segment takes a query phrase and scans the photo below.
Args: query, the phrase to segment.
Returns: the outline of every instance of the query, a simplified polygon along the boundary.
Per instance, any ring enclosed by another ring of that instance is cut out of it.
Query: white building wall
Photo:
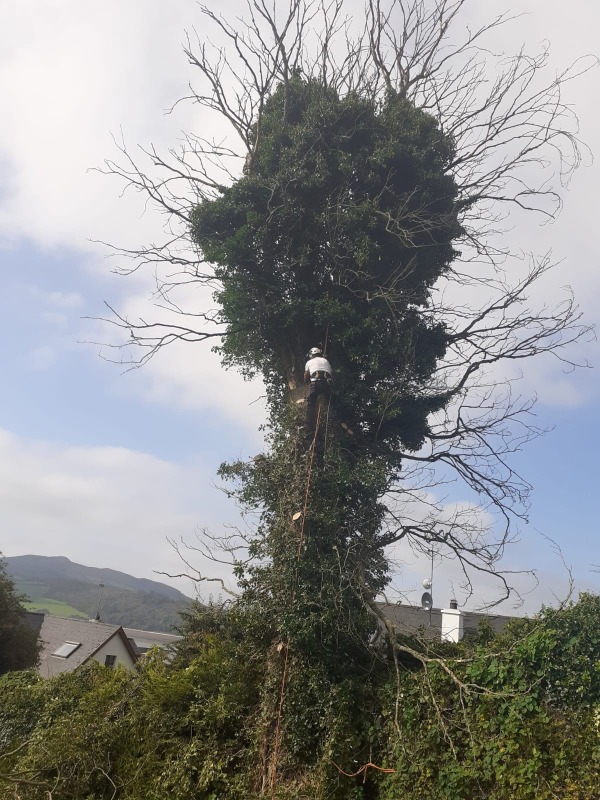
[[[91,658],[97,661],[104,666],[106,655],[116,655],[116,661],[114,666],[124,666],[128,669],[133,669],[134,665],[134,661],[129,651],[125,645],[121,637],[116,632]]]

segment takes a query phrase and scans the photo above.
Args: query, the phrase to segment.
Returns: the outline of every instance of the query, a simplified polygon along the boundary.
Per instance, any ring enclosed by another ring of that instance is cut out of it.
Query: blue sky
[[[119,185],[89,169],[116,155],[111,135],[122,132],[129,144],[174,145],[181,130],[202,130],[206,123],[195,107],[182,106],[170,117],[162,112],[185,91],[191,76],[181,49],[185,31],[198,22],[197,6],[191,0],[82,3],[78,0],[7,0],[0,11],[0,96],[4,115],[0,133],[0,360],[0,550],[9,556],[27,553],[60,554],[93,566],[107,566],[152,579],[155,570],[179,572],[181,567],[165,537],[193,539],[198,527],[236,524],[237,512],[212,485],[220,461],[255,453],[260,447],[261,387],[221,370],[217,358],[203,345],[175,348],[142,370],[126,373],[98,357],[98,347],[82,343],[108,335],[98,323],[83,318],[102,315],[104,299],[122,308],[146,309],[149,283],[142,277],[129,280],[113,275],[106,251],[92,240],[106,240],[134,246],[154,237],[162,222],[134,196],[119,197]],[[526,602],[529,610],[565,591],[565,567],[539,532],[557,541],[579,587],[600,590],[600,578],[589,566],[600,561],[596,518],[599,379],[596,368],[566,375],[549,361],[527,368],[522,390],[538,394],[538,422],[555,430],[517,456],[516,464],[534,486],[530,524],[506,559],[509,567],[539,569],[540,587]],[[557,223],[541,228],[530,222],[512,232],[515,248],[552,252],[564,262],[540,291],[555,300],[564,284],[572,285],[589,324],[599,321],[600,278],[598,269],[597,164],[581,168],[564,194],[565,209]],[[595,49],[600,10],[585,0],[573,0],[568,18],[562,4],[520,0],[518,11],[533,12],[505,31],[497,45],[509,51],[550,39],[557,67]],[[600,154],[599,71],[572,85],[570,98],[581,120],[582,137]],[[416,599],[423,565],[409,557],[396,582],[409,598]],[[446,600],[456,577],[452,564],[436,566],[435,587],[441,602]],[[511,8],[507,1],[486,3],[485,15]],[[598,365],[597,343],[589,343],[580,352]],[[471,23],[482,21],[481,3],[472,2]],[[232,0],[224,8],[237,12],[238,4]],[[488,599],[482,583],[477,599]],[[179,580],[178,587],[191,592],[190,585]],[[199,559],[199,567],[219,574]]]

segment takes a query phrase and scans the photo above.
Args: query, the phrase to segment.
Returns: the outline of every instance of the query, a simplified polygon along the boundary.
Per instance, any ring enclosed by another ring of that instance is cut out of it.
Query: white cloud
[[[78,309],[84,305],[84,298],[79,292],[68,292],[54,291],[47,294],[46,301],[48,305],[62,309]]]
[[[256,443],[259,439],[257,429],[265,421],[266,413],[264,385],[260,379],[245,381],[237,370],[226,370],[221,364],[220,357],[211,349],[220,339],[210,339],[199,342],[186,342],[174,341],[163,348],[140,369],[130,372],[126,383],[128,390],[147,401],[183,410],[210,410],[228,422],[232,422]],[[149,299],[154,285],[151,276],[138,273],[125,279],[133,291],[115,304],[117,313],[135,325],[142,320],[181,326],[188,324],[192,329],[214,331],[211,325],[193,317],[185,318],[161,306],[153,305]],[[145,352],[137,347],[118,349],[128,341],[125,331],[100,321],[87,321],[86,340],[108,344],[100,350],[103,357],[128,364],[130,359],[139,360]],[[194,311],[197,307],[208,308],[213,306],[210,290],[187,287],[177,294],[177,306]]]
[[[483,548],[487,542],[493,552],[499,529],[501,537],[503,519],[495,519],[492,513],[466,500],[447,500],[432,490],[397,495],[398,507],[394,508],[394,495],[386,499],[403,523],[430,527],[438,537],[450,530],[455,537],[465,543],[464,562],[447,546],[441,543],[434,544],[432,549],[425,541],[404,539],[386,549],[392,567],[390,584],[384,593],[388,601],[419,605],[425,578],[432,578],[434,604],[435,608],[448,607],[450,599],[456,599],[460,606],[475,610],[493,606],[497,614],[535,614],[544,604],[555,606],[569,598],[570,590],[600,592],[600,579],[590,571],[589,554],[579,552],[575,543],[566,538],[561,547],[533,526],[513,520],[512,531],[506,542],[503,558],[488,566],[468,553],[473,545]],[[508,599],[500,601],[506,594],[504,579],[511,592]],[[483,569],[476,569],[477,562]],[[516,531],[521,526],[521,535]]]
[[[182,565],[166,541],[167,536],[177,539],[182,536],[190,542],[198,525],[221,526],[216,520],[224,514],[221,495],[213,489],[206,471],[197,463],[179,464],[123,448],[101,447],[70,447],[56,442],[24,440],[0,428],[0,527],[3,531],[2,550],[5,556],[25,554],[62,555],[81,563],[118,569],[140,577],[157,578],[153,571],[182,572]],[[214,575],[215,567],[198,556],[198,567]],[[178,587],[189,594],[193,590],[189,582],[174,581]]]
[[[168,140],[177,136],[177,120],[163,117],[163,112],[185,89],[185,64],[180,45],[193,8],[181,0],[167,4],[131,0],[126,4],[111,0],[96,6],[64,0],[52,0],[41,5],[33,0],[4,3],[0,15],[0,93],[3,99],[3,125],[0,134],[0,158],[10,166],[10,178],[2,188],[3,201],[0,207],[0,229],[6,237],[30,237],[47,247],[65,245],[86,250],[86,237],[126,236],[131,227],[139,231],[140,204],[116,200],[119,189],[112,181],[87,172],[115,154],[109,132],[119,134],[122,125],[133,145],[158,138],[168,129]]]
[[[49,346],[45,345],[33,349],[28,353],[27,358],[30,368],[37,371],[41,371],[49,369],[55,364],[58,359],[58,355],[55,349]]]
[[[213,486],[208,471],[197,462],[177,463],[121,447],[75,447],[51,441],[28,441],[0,428],[0,527],[3,531],[2,550],[5,556],[28,554],[63,555],[79,563],[121,570],[137,576],[165,580],[189,594],[194,590],[189,581],[157,578],[156,571],[179,573],[184,568],[165,538],[183,539],[194,546],[197,527],[207,527],[214,532],[223,531],[225,523],[240,524],[234,508]],[[525,603],[519,613],[534,613],[542,604],[564,599],[568,588],[568,574],[559,555],[552,556],[550,543],[532,535],[527,544],[512,544],[505,568],[517,571],[545,562],[538,574],[540,586],[529,595],[535,584],[530,576],[516,574],[510,577],[523,596]],[[422,579],[430,576],[430,557],[401,545],[393,550],[396,566],[388,597],[417,605],[422,591]],[[467,598],[460,588],[464,578],[457,560],[434,558],[433,591],[435,607],[446,606],[453,596],[462,604]],[[494,601],[498,595],[497,583],[487,575],[473,572],[473,594],[466,607],[474,608]],[[228,577],[224,567],[207,561],[198,552],[187,552],[193,565],[208,575]],[[597,577],[581,568],[576,575],[577,587],[598,590]],[[446,519],[451,519],[455,512],[472,508],[466,503],[445,504]],[[498,609],[500,613],[513,613],[513,599]],[[204,587],[204,596],[215,589],[213,583]]]
[[[68,325],[68,319],[65,314],[59,312],[55,312],[42,312],[41,316],[41,320],[46,323],[55,328],[62,330],[66,329]]]
[[[67,247],[81,253],[81,270],[106,276],[105,298],[87,299],[77,292],[54,291],[39,299],[48,307],[41,319],[58,330],[65,330],[68,318],[85,307],[86,313],[105,313],[101,301],[106,298],[121,311],[151,318],[150,281],[143,277],[141,283],[107,274],[122,260],[107,261],[108,250],[88,240],[97,239],[128,247],[160,238],[164,220],[145,205],[145,198],[128,193],[119,198],[123,186],[118,180],[88,171],[119,155],[110,134],[123,135],[130,149],[153,142],[163,152],[178,141],[180,129],[199,128],[198,109],[190,104],[179,105],[172,116],[162,112],[186,91],[190,73],[181,46],[186,32],[198,18],[197,9],[184,0],[166,4],[143,0],[108,0],[100,6],[82,5],[71,0],[53,0],[41,6],[32,0],[5,3],[0,15],[0,94],[3,98],[3,124],[0,134],[0,158],[8,167],[0,186],[0,241],[33,240],[38,247],[53,249]],[[254,431],[264,418],[260,384],[248,385],[235,373],[222,370],[208,343],[185,347],[171,346],[131,382],[146,399],[177,408],[212,409]],[[78,339],[103,341],[113,335],[87,321],[78,325]],[[49,343],[32,351],[29,361],[37,370],[51,365]]]
[[[208,351],[206,344],[200,358],[194,355],[193,350],[198,354],[203,345],[175,344],[152,360],[140,373],[140,387],[147,386],[152,400],[185,409],[210,409],[234,420],[243,428],[253,431],[265,420],[264,386],[260,380],[246,381],[236,372],[224,370],[217,355]]]

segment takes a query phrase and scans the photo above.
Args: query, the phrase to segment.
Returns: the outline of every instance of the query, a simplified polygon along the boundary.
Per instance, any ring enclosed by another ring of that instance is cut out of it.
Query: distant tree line
[[[7,573],[5,565],[0,556],[0,674],[13,670],[25,669],[36,664],[39,653],[39,646],[37,632],[27,624],[27,614],[23,603],[26,598],[17,592],[13,581]]]
[[[127,627],[168,632],[172,631],[180,622],[179,612],[186,609],[186,605],[180,601],[173,600],[154,592],[143,592],[121,589],[111,586],[105,586],[100,609],[102,621]],[[60,579],[55,581],[47,580],[47,591],[49,597],[61,600],[84,612],[90,618],[94,618],[98,608],[99,594],[97,588],[77,581]]]

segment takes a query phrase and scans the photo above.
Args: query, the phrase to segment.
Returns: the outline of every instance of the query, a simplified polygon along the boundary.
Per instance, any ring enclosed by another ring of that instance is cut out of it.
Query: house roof
[[[70,671],[87,662],[101,648],[116,636],[120,638],[135,663],[137,656],[121,626],[106,624],[101,622],[61,617],[45,614],[40,633],[42,648],[38,671],[44,677],[50,677],[65,671]],[[68,656],[52,655],[59,649]],[[77,646],[63,647],[68,644]]]
[[[133,645],[135,650],[140,654],[146,653],[151,647],[157,646],[166,650],[169,646],[183,639],[180,635],[129,628],[124,628],[125,634]]]
[[[394,627],[399,634],[412,635],[420,631],[425,638],[439,638],[442,626],[442,609],[424,610],[420,607],[398,604],[389,604],[381,603],[380,608],[383,614]],[[487,613],[464,611],[463,628],[465,636],[475,635],[481,622],[486,619],[495,634],[501,633],[513,617]]]

